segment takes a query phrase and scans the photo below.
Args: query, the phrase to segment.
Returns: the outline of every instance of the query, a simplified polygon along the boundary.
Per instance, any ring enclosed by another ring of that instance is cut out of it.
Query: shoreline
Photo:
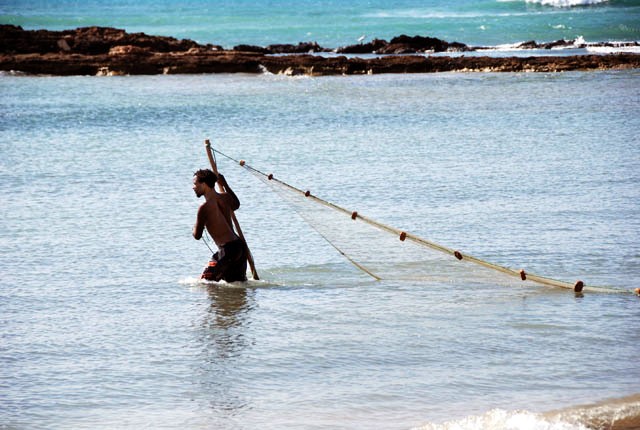
[[[194,74],[237,73],[321,76],[396,73],[473,72],[559,72],[577,70],[598,70],[640,68],[640,54],[631,53],[571,55],[517,56],[498,57],[492,56],[465,56],[464,52],[474,52],[490,49],[486,47],[472,47],[456,42],[451,43],[433,38],[418,36],[399,36],[389,42],[377,39],[369,43],[330,50],[313,43],[300,43],[296,45],[271,45],[267,48],[241,45],[228,50],[212,44],[201,45],[193,41],[161,36],[150,36],[143,33],[129,33],[119,29],[100,27],[89,27],[63,31],[27,30],[11,25],[0,25],[0,71],[30,74],[63,76],[82,75],[112,76],[119,75]],[[523,49],[555,49],[563,43],[567,46],[575,46],[575,41],[559,41],[548,44],[541,44],[532,41],[521,44]],[[374,59],[346,55],[353,54],[375,54]],[[313,55],[322,52],[335,52],[337,56]]]

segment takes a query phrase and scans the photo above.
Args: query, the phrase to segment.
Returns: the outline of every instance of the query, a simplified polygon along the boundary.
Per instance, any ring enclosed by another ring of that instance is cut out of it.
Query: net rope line
[[[327,242],[338,252],[344,257],[351,263],[359,269],[378,281],[382,279],[367,268],[363,265],[357,262],[342,250],[331,240],[317,228],[314,225],[300,210],[298,213],[307,223],[312,228]]]
[[[304,191],[277,178],[272,174],[265,173],[249,165],[243,160],[238,160],[213,148],[213,152],[238,164],[245,169],[269,181],[273,181],[298,194],[317,203],[349,216],[354,220],[359,219],[366,223],[396,236],[402,241],[409,240],[415,243],[452,256],[460,260],[468,261],[480,266],[517,278],[548,286],[564,288],[579,292],[583,291],[585,284],[579,279],[575,284],[530,273],[523,270],[517,270],[486,261],[468,254],[458,251],[390,226],[360,214],[355,211],[350,211],[340,206],[311,194],[308,190]],[[301,215],[303,219],[342,255],[358,268],[376,279],[381,279],[363,266],[357,263],[315,228],[305,217]],[[607,292],[621,292],[617,290],[590,286],[589,290]]]

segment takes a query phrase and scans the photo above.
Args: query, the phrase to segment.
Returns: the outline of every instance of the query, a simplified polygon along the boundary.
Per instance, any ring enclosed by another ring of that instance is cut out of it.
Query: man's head
[[[194,173],[193,185],[193,189],[197,196],[197,197],[201,197],[207,191],[207,187],[213,189],[215,185],[218,178],[214,172],[209,169],[201,169]]]

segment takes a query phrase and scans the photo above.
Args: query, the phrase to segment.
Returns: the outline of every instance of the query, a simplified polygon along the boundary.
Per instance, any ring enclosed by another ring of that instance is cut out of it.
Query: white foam
[[[367,13],[363,15],[366,18],[376,18],[380,19],[391,18],[416,19],[466,19],[488,17],[500,17],[523,16],[527,16],[529,12],[506,12],[502,13],[484,12],[436,12],[424,9],[398,9],[400,10],[388,11],[382,11]]]
[[[260,70],[263,75],[275,75],[267,69],[264,65],[260,64],[259,67]]]
[[[586,45],[587,43],[585,40],[583,36],[578,36],[574,41],[574,46],[578,47],[581,46]]]
[[[228,288],[248,288],[252,289],[259,288],[264,288],[279,287],[284,285],[279,283],[262,279],[258,280],[249,279],[245,282],[235,282],[229,283],[223,280],[219,281],[211,281],[203,279],[199,277],[186,277],[178,280],[178,284],[190,287],[195,287],[218,286]]]
[[[547,6],[559,7],[563,7],[584,6],[605,3],[609,0],[526,0],[526,3],[535,3]]]
[[[482,415],[468,417],[439,424],[429,423],[413,430],[476,430],[480,429],[485,430],[587,430],[587,427],[580,424],[570,423],[557,419],[546,419],[541,415],[526,411],[508,411],[500,409],[494,409]]]
[[[637,43],[629,42],[617,42],[613,41],[606,44],[610,46],[603,46],[599,43],[591,43],[586,41],[583,36],[578,36],[573,42],[557,46],[551,48],[550,51],[557,51],[583,49],[589,53],[609,54],[612,53],[640,53],[640,47]],[[494,51],[499,52],[522,51],[535,51],[536,49],[543,52],[547,50],[543,48],[535,48],[533,49],[521,46],[525,41],[512,44],[503,44],[487,47],[478,51]]]
[[[24,72],[20,71],[9,70],[11,71],[0,71],[0,76],[28,76],[30,75]]]
[[[181,285],[194,286],[206,281],[201,280],[199,277],[187,277],[185,278],[179,279],[178,282]]]
[[[521,50],[525,49],[520,46],[520,45],[525,42],[517,42],[519,43],[511,44],[503,44],[497,45],[493,47],[488,47],[491,49],[489,50],[504,51]]]
[[[588,52],[601,54],[624,53],[633,53],[640,54],[640,46],[626,46],[612,47],[606,46],[608,47],[602,46],[587,46],[586,49]]]

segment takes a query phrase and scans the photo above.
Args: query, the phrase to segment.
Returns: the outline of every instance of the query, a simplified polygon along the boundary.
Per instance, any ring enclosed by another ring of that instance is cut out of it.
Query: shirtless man
[[[196,240],[200,240],[205,227],[217,245],[218,251],[213,255],[209,264],[201,276],[202,279],[217,281],[223,279],[227,282],[246,281],[246,271],[247,261],[246,246],[233,229],[231,218],[232,211],[238,210],[240,201],[231,189],[222,175],[217,175],[208,168],[194,172],[193,189],[198,198],[204,195],[206,201],[198,208],[197,220],[193,230],[193,235]],[[217,181],[225,191],[219,194],[215,189]]]

